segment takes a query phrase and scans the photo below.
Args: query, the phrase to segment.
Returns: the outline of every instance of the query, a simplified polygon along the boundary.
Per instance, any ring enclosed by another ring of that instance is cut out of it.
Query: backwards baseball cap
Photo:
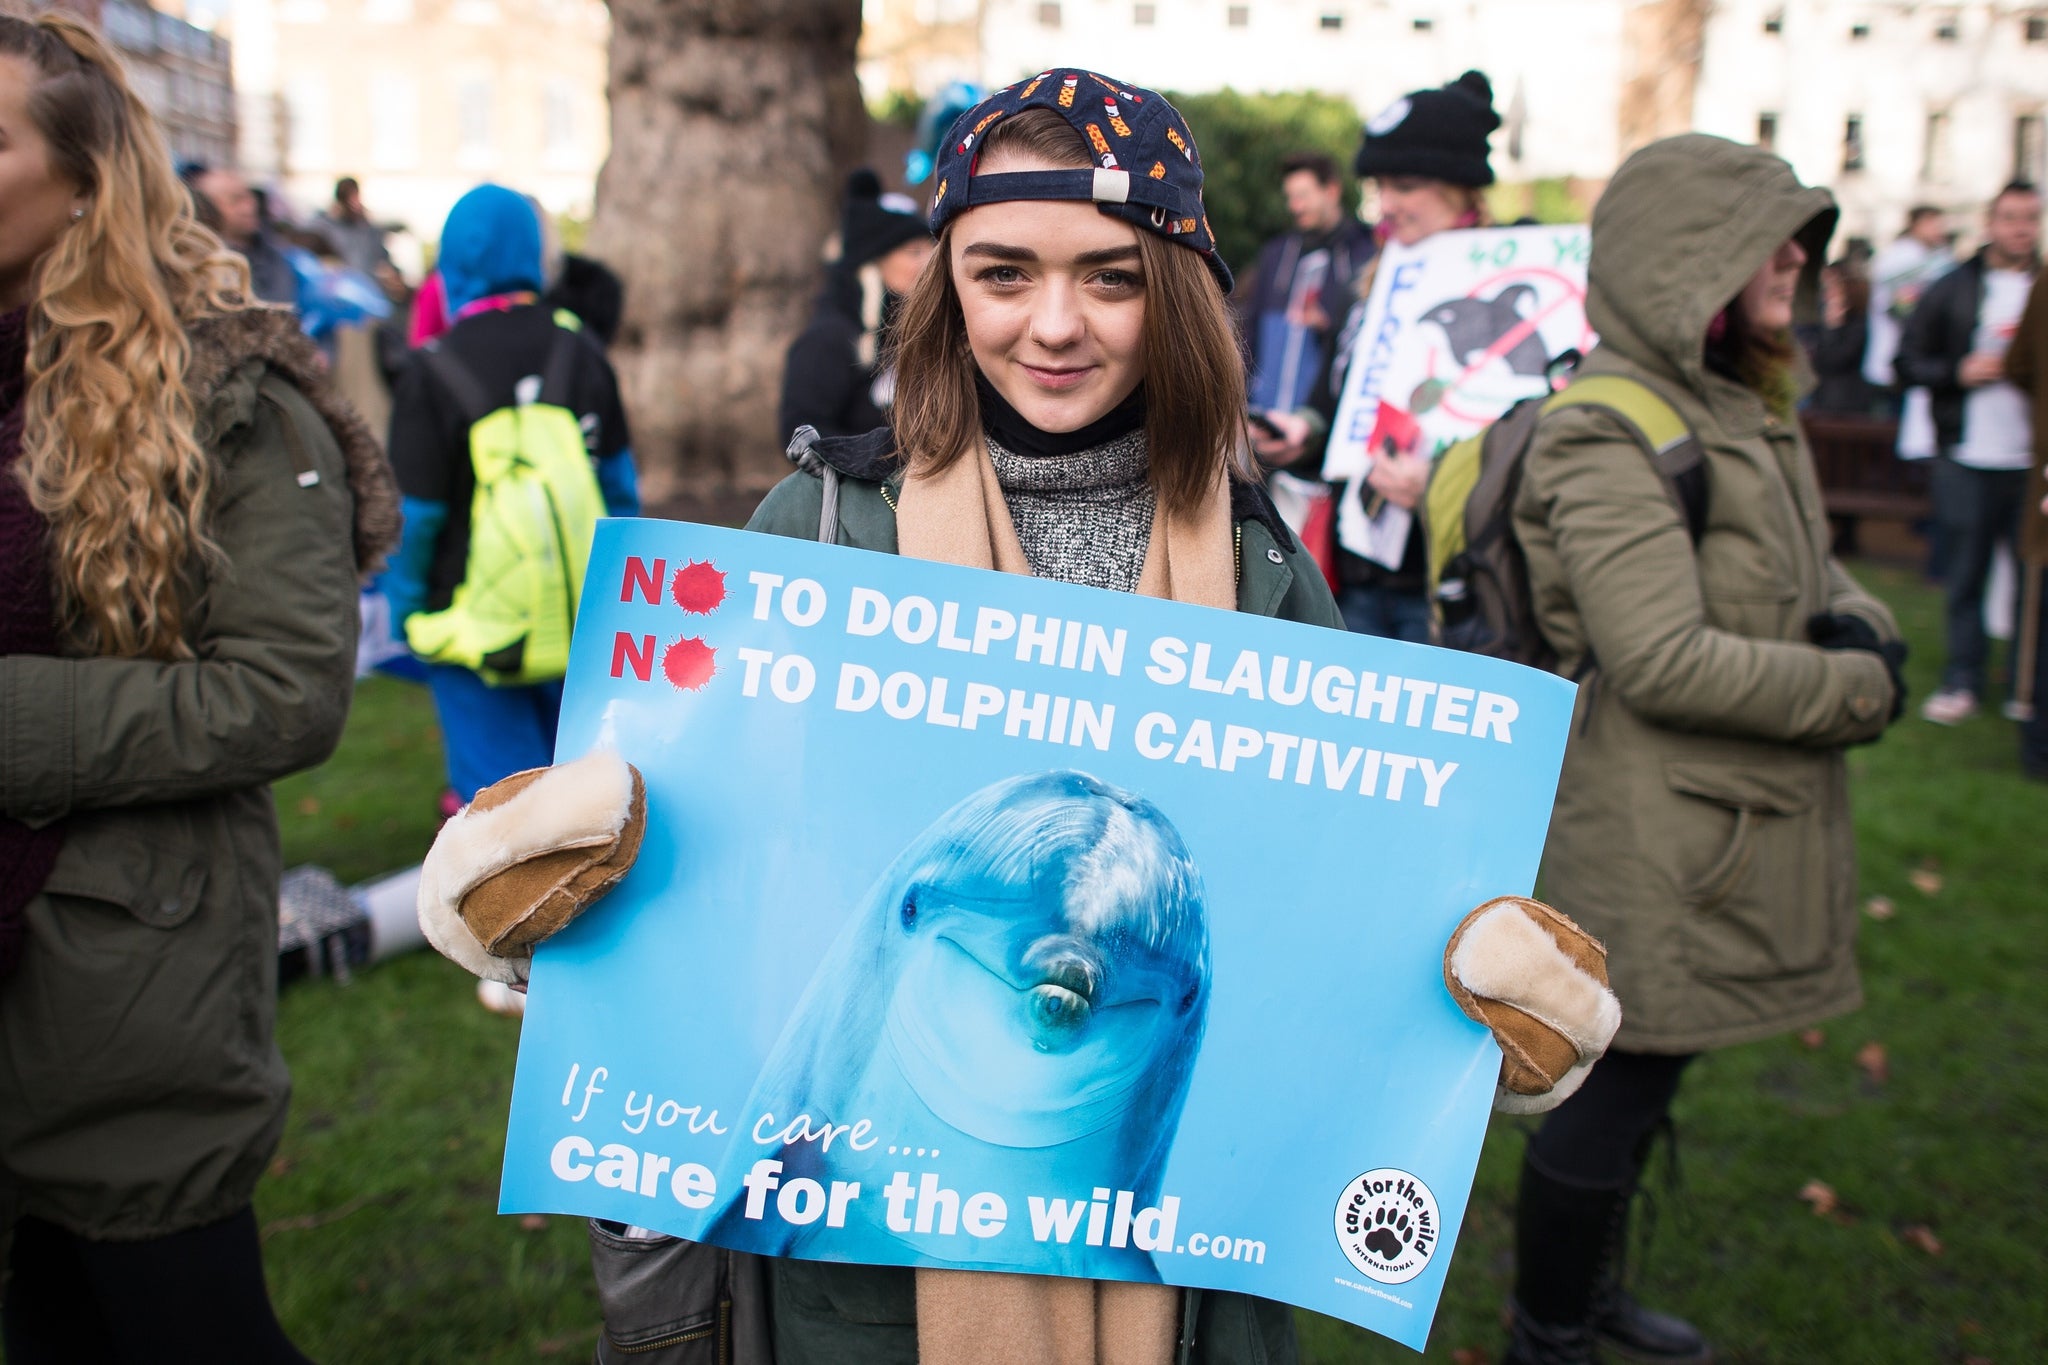
[[[929,226],[935,236],[953,216],[980,204],[1024,200],[1093,201],[1100,210],[1201,253],[1226,294],[1232,289],[1232,274],[1219,255],[1203,206],[1201,160],[1185,120],[1161,95],[1084,70],[1051,70],[998,91],[958,116],[939,148]],[[1039,107],[1061,116],[1086,142],[1096,163],[1094,168],[979,174],[977,168],[981,146],[990,129],[1003,119]]]

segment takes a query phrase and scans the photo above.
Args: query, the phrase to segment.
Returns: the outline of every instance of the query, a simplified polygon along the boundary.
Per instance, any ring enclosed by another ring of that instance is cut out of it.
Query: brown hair
[[[1730,302],[1710,325],[1703,351],[1703,364],[1709,370],[1755,391],[1764,401],[1768,409],[1782,419],[1790,420],[1796,408],[1800,378],[1797,344],[1790,329],[1760,330],[1750,322],[1739,296]]]
[[[1144,280],[1144,384],[1151,483],[1163,507],[1180,513],[1198,505],[1221,464],[1235,477],[1249,477],[1239,457],[1245,399],[1243,366],[1231,315],[1215,277],[1200,254],[1147,230],[1136,231]],[[922,472],[946,468],[982,437],[974,367],[950,264],[950,222],[914,287],[904,300],[890,351],[897,376],[892,418],[900,460]],[[1065,120],[1051,110],[1033,109],[995,124],[981,148],[983,160],[1001,150],[1061,167],[1091,168],[1087,146]]]
[[[15,473],[48,523],[59,618],[71,643],[87,654],[174,659],[192,654],[182,637],[195,570],[220,556],[205,530],[213,502],[212,459],[194,437],[195,410],[184,380],[190,352],[185,326],[198,317],[250,306],[247,266],[194,218],[192,201],[174,173],[158,123],[128,84],[117,56],[91,28],[61,13],[30,20],[0,14],[0,54],[23,60],[36,80],[27,108],[48,146],[52,169],[81,188],[88,202],[37,265],[30,313],[23,451]]]

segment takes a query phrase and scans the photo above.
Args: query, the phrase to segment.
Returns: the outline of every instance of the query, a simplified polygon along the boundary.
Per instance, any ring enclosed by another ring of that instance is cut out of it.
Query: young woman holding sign
[[[1225,297],[1229,281],[1202,214],[1200,165],[1188,127],[1164,99],[1087,72],[1061,71],[998,92],[955,124],[938,169],[932,219],[938,250],[902,306],[894,428],[800,450],[802,469],[767,496],[750,529],[1338,627],[1329,591],[1237,454],[1245,391]],[[1293,1355],[1291,1310],[1246,1296],[1141,1284],[776,1260],[763,1267],[779,1365],[815,1362],[1131,1362],[1272,1360]],[[616,755],[597,754],[480,796],[478,806],[518,836],[511,854],[473,842],[464,816],[445,829],[423,877],[422,922],[440,950],[482,975],[523,980],[526,961],[487,954],[470,926],[518,920],[551,883],[505,867],[507,856],[562,859],[572,813],[560,794],[610,791],[613,804],[585,820],[620,839],[584,854],[592,887],[618,869],[605,864],[635,839],[634,785]],[[600,1224],[593,1230],[610,1342],[683,1315],[691,1276],[680,1263],[705,1249],[633,1238]],[[1585,988],[1598,950],[1533,901],[1499,901],[1461,930],[1473,958],[1511,964],[1546,996],[1561,982]],[[1510,1105],[1543,1107],[1574,1086],[1613,1026],[1604,987],[1581,995],[1582,1010],[1523,1002],[1558,1025],[1543,1075],[1510,1072]],[[1454,991],[1477,1013],[1500,1019],[1507,1054],[1527,1062],[1533,1021],[1460,976]],[[1121,108],[1107,155],[1100,123],[1105,96]],[[678,1263],[666,1276],[647,1271],[663,1255]],[[1536,952],[1522,951],[1531,923],[1541,927]]]

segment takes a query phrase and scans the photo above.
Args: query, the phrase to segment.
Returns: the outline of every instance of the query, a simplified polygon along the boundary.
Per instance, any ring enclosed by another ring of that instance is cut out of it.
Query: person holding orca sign
[[[1340,628],[1327,586],[1240,456],[1244,381],[1225,299],[1230,280],[1202,211],[1202,169],[1188,125],[1164,98],[1082,70],[1050,71],[997,93],[959,117],[941,149],[931,219],[938,247],[903,304],[892,356],[899,379],[891,426],[860,437],[796,441],[797,469],[762,502],[749,530]],[[596,1223],[592,1240],[607,1320],[600,1360],[692,1314],[692,1287],[732,1300],[742,1360],[771,1350],[781,1365],[815,1362],[1093,1362],[1127,1365],[1293,1358],[1292,1311],[1246,1295],[1049,1275],[851,1265],[782,1256],[757,1259]],[[439,950],[481,976],[523,982],[533,945],[591,903],[631,865],[651,811],[636,772],[603,750],[489,788],[440,835],[422,876],[421,921]],[[1177,838],[1140,799],[1074,775],[989,789],[939,823],[905,855],[914,862],[1015,843],[1038,870],[1055,843],[1063,867],[1116,867],[1117,875],[1025,879],[1070,946],[1030,993],[1041,1030],[1087,1027],[1104,988],[1087,965],[1103,896],[1143,884],[1144,904],[1125,907],[1174,927],[1146,967],[1174,983],[1182,1031],[1118,1055],[1164,1058],[1155,1106],[1175,1104],[1169,1069],[1199,1025],[1206,972],[1198,905],[1180,884]],[[1497,1105],[1532,1112],[1570,1093],[1619,1023],[1596,943],[1538,901],[1498,896],[1461,923],[1446,950],[1446,986],[1469,1015],[1493,1028],[1505,1054]],[[854,1056],[845,1019],[867,1017],[863,1000],[814,1009],[783,1054],[792,1071],[817,1055]],[[1025,1148],[1072,1127],[1022,1103],[1021,1080],[987,1116],[962,1100],[960,1124],[999,1123]],[[960,898],[930,903],[887,882],[868,908],[872,932],[917,932],[928,914],[962,914]],[[1125,1195],[1142,1202],[1154,1163],[1136,1150]],[[757,1086],[761,1102],[784,1108],[778,1062]],[[771,1172],[763,1171],[739,1198],[766,1201]],[[1159,875],[1127,875],[1137,858]]]

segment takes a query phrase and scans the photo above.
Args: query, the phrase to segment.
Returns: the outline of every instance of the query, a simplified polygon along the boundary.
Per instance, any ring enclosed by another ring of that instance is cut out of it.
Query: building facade
[[[241,110],[241,160],[251,176],[281,186],[302,213],[326,205],[338,177],[359,179],[366,208],[379,220],[402,223],[432,241],[454,200],[479,183],[496,180],[532,195],[553,213],[587,217],[608,144],[606,92],[608,19],[602,0],[227,0]]]
[[[1986,201],[2011,179],[2048,182],[2048,139],[2044,139],[2044,108],[2048,108],[2048,5],[1999,3],[1935,4],[1900,0],[1719,0],[1707,25],[1693,121],[1701,130],[1768,145],[1792,162],[1804,180],[1832,186],[1843,207],[1842,233],[1883,242],[1900,232],[1907,207],[1926,201],[1961,215],[1966,230]]]
[[[2048,101],[2048,2],[1898,0],[982,0],[981,79],[1000,85],[1057,64],[1096,66],[1133,82],[1187,91],[1312,89],[1347,96],[1367,117],[1407,90],[1440,84],[1475,66],[1489,74],[1506,125],[1494,140],[1494,165],[1501,179],[1604,181],[1627,152],[1651,139],[1690,128],[1772,145],[1810,182],[1833,186],[1843,202],[1843,232],[1881,240],[1894,234],[1908,206],[1925,200],[1971,217],[2009,178],[2048,178],[2044,106]]]

